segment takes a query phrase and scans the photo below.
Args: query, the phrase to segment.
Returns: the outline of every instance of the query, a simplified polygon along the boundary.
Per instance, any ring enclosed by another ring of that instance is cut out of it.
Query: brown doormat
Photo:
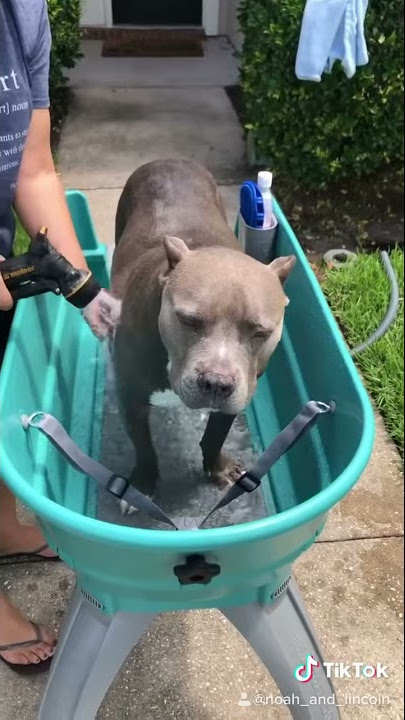
[[[130,29],[111,29],[104,40],[102,50],[102,57],[204,57],[203,41],[205,36],[201,30]]]

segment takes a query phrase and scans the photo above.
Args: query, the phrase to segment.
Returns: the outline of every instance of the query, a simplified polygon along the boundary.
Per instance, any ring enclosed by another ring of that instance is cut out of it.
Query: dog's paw
[[[139,512],[139,509],[133,506],[128,504],[125,500],[119,500],[119,505],[122,517],[123,516],[129,516],[135,513]]]
[[[240,461],[233,459],[221,454],[215,467],[208,471],[211,481],[221,488],[227,488],[232,485],[237,481],[244,471],[244,467]]]
[[[141,512],[141,510],[137,507],[130,505],[127,501],[123,500],[118,501],[122,517],[123,516],[130,516],[136,513]],[[145,494],[145,497],[149,500],[154,501],[154,496],[148,495]]]

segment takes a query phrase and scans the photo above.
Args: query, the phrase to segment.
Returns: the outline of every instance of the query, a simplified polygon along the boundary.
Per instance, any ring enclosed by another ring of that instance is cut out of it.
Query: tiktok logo
[[[306,658],[305,663],[301,665],[298,665],[294,672],[294,676],[298,681],[302,683],[306,683],[311,681],[313,677],[315,667],[320,667],[320,663],[311,655],[307,655]]]

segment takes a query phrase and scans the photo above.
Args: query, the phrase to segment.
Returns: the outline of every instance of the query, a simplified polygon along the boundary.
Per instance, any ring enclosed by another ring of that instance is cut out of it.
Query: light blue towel
[[[366,65],[369,60],[364,30],[365,18],[369,0],[307,0],[302,25],[296,61],[296,76],[301,80],[320,82],[323,72],[330,72],[336,60],[341,60],[347,78],[353,77],[357,67]]]

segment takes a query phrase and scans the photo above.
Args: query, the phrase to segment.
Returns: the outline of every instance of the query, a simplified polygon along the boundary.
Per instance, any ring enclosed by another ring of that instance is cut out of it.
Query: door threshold
[[[159,24],[155,25],[140,25],[118,24],[114,23],[110,29],[129,30],[157,30],[162,31],[166,30],[170,31],[177,30],[182,30],[189,31],[191,30],[200,31],[204,30],[202,25],[163,25]]]
[[[134,31],[138,32],[162,33],[183,33],[193,35],[200,35],[203,39],[207,38],[203,26],[187,26],[183,25],[177,26],[166,26],[157,25],[153,26],[137,25],[114,25],[110,27],[100,26],[81,26],[81,35],[83,40],[104,40],[112,36],[116,33],[129,34]]]

